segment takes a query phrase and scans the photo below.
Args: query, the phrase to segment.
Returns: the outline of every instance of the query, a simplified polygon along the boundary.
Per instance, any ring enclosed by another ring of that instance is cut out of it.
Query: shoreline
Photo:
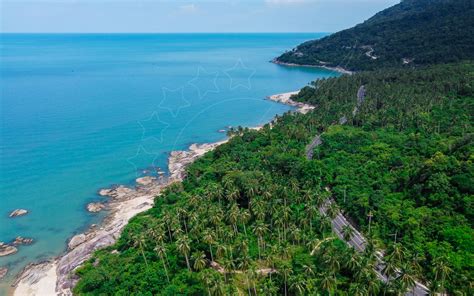
[[[346,74],[350,75],[354,74],[354,71],[351,71],[346,69],[339,66],[335,67],[333,67],[322,65],[306,65],[291,63],[282,62],[275,59],[274,59],[270,62],[272,63],[283,66],[292,67],[301,67],[316,68],[320,68],[324,69],[338,72],[342,74]]]
[[[191,144],[187,150],[181,151],[171,151],[168,158],[168,165],[169,175],[160,177],[145,176],[135,180],[136,184],[133,188],[122,185],[99,190],[99,195],[109,197],[109,201],[105,202],[108,213],[102,222],[98,225],[91,225],[87,231],[73,236],[69,239],[67,252],[49,260],[36,263],[30,263],[16,276],[11,290],[7,294],[20,296],[31,295],[72,295],[72,290],[79,278],[72,272],[93,256],[94,251],[114,244],[130,219],[140,213],[152,208],[154,201],[165,188],[173,183],[182,181],[186,176],[186,168],[197,159],[217,147],[228,142],[230,137],[217,142],[198,144]],[[314,106],[294,101],[289,98],[300,91],[296,91],[268,96],[267,99],[280,103],[295,107],[297,112],[304,114],[312,110]],[[261,126],[249,128],[259,130]]]

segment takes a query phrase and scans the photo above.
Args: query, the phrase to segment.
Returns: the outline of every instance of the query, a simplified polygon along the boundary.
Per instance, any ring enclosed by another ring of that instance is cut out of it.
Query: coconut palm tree
[[[268,228],[265,223],[261,221],[257,221],[254,226],[253,232],[257,235],[258,239],[258,244],[259,258],[261,258],[261,251],[260,249],[262,245],[264,249],[264,244],[263,235],[268,232]]]
[[[281,262],[280,266],[278,268],[278,272],[283,275],[284,281],[284,294],[285,296],[288,295],[288,279],[292,272],[291,266],[289,262],[283,261],[285,262]]]
[[[336,289],[337,285],[337,280],[334,274],[330,273],[324,273],[320,275],[320,288],[325,291],[326,291],[330,294]]]
[[[191,271],[191,268],[189,260],[189,254],[191,250],[190,246],[190,242],[189,238],[185,235],[183,235],[179,237],[176,242],[177,248],[185,257],[186,263],[189,271]]]
[[[165,249],[164,245],[157,245],[154,249],[156,253],[157,253],[161,260],[164,268],[168,283],[170,282],[169,276],[168,273],[167,265],[165,261],[166,255],[166,247]]]
[[[203,233],[203,240],[207,245],[208,243],[211,259],[211,261],[214,261],[213,253],[212,248],[212,246],[215,242],[214,236],[210,230],[208,229],[206,229]]]
[[[296,276],[290,276],[289,280],[290,284],[290,290],[294,291],[295,293],[295,295],[304,295],[306,290],[306,283],[305,279],[302,275],[298,275]]]
[[[322,239],[316,239],[312,242],[311,249],[312,249],[310,254],[313,255],[317,253],[324,245],[326,243],[335,239],[335,237],[334,236],[330,236]]]
[[[404,263],[401,268],[399,272],[399,275],[396,280],[400,285],[402,288],[404,292],[414,287],[416,283],[416,280],[412,273],[410,268],[408,264]]]
[[[239,215],[239,219],[241,224],[242,224],[244,231],[245,235],[247,235],[246,225],[249,221],[251,217],[249,210],[245,209],[241,209]]]
[[[146,245],[146,240],[143,234],[138,234],[133,237],[134,242],[133,243],[134,247],[138,247],[144,260],[146,266],[148,269],[148,263],[144,252],[144,248]]]
[[[200,277],[202,281],[206,284],[206,287],[208,292],[208,296],[211,296],[211,286],[213,285],[213,281],[214,281],[212,272],[210,269],[206,269],[200,273]]]
[[[305,276],[309,278],[314,276],[315,272],[314,271],[314,267],[310,265],[303,265],[303,268]]]
[[[361,283],[357,282],[358,283],[351,284],[349,288],[349,291],[350,295],[357,296],[361,296],[370,295],[365,286]]]
[[[339,212],[339,208],[336,203],[332,202],[329,206],[326,211],[327,216],[332,219],[334,219],[337,215]]]
[[[441,257],[440,258],[436,258],[434,261],[434,265],[433,269],[435,286],[436,291],[441,291],[442,294],[444,294],[445,288],[445,283],[447,279],[449,279],[450,275],[452,271],[451,267],[447,264],[447,260],[445,258]]]
[[[193,253],[192,258],[194,261],[194,262],[193,266],[195,270],[199,271],[205,268],[207,264],[206,256],[205,255],[203,251],[197,251]]]
[[[346,225],[342,227],[342,233],[345,241],[350,241],[354,233],[354,229],[349,225]]]
[[[248,269],[250,265],[251,259],[248,255],[245,255],[240,258],[241,260],[239,264],[238,263],[238,268],[243,271],[246,277],[247,284],[248,294],[251,295],[251,291],[249,274],[246,272]]]

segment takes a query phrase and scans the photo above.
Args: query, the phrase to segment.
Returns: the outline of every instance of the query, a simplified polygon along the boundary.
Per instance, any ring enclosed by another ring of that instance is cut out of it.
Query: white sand
[[[276,94],[268,97],[268,99],[273,101],[292,106],[297,107],[297,112],[304,114],[305,114],[314,109],[314,106],[304,103],[293,101],[290,97],[299,93],[299,91],[292,91],[294,92],[289,92],[280,94]]]

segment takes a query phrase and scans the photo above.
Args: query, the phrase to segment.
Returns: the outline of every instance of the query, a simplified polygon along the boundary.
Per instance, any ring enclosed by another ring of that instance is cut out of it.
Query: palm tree
[[[310,254],[313,255],[321,249],[324,245],[326,243],[330,241],[335,239],[335,237],[334,236],[331,236],[324,238],[320,240],[321,239],[315,239],[312,243],[311,248],[312,250]]]
[[[320,281],[320,288],[326,291],[330,294],[337,286],[337,281],[335,275],[330,273],[324,273],[320,275],[321,280]]]
[[[404,260],[406,253],[406,252],[402,245],[398,243],[394,243],[391,247],[389,251],[388,256],[397,264],[399,264],[404,261]]]
[[[342,233],[345,241],[350,241],[354,233],[354,229],[349,225],[346,225],[342,227]]]
[[[333,202],[332,201],[326,211],[327,215],[332,219],[334,219],[337,215],[339,212],[339,208],[336,203]]]
[[[313,266],[309,265],[303,265],[303,268],[305,276],[309,278],[314,276],[315,273],[314,270]]]
[[[280,274],[281,273],[283,275],[284,279],[284,290],[285,296],[288,295],[288,291],[287,287],[288,283],[288,277],[291,275],[292,271],[291,266],[289,262],[282,262],[280,267],[278,269]]]
[[[434,275],[435,287],[436,291],[441,291],[444,295],[445,287],[445,280],[449,278],[452,271],[451,267],[447,264],[447,260],[442,257],[434,259],[434,264],[433,271]]]
[[[203,251],[195,251],[197,252],[193,253],[192,258],[194,260],[194,264],[193,266],[195,270],[199,271],[205,268],[207,264],[206,256],[205,255]]]
[[[212,271],[209,269],[202,271],[200,274],[201,279],[206,285],[208,293],[208,296],[211,296],[211,285],[212,285],[214,280]]]
[[[189,271],[191,271],[191,268],[189,260],[190,246],[190,242],[189,238],[185,235],[182,235],[182,236],[178,238],[176,243],[177,245],[178,250],[185,256],[186,263]]]
[[[333,252],[326,254],[325,257],[324,261],[329,267],[332,272],[338,272],[340,269],[340,263],[339,259],[335,253]]]
[[[241,260],[238,266],[238,268],[244,272],[246,276],[248,294],[251,295],[250,283],[249,274],[245,271],[247,271],[250,265],[250,257],[247,255],[243,255],[245,256],[242,256]]]
[[[144,260],[146,266],[148,269],[148,265],[146,257],[144,252],[144,248],[146,245],[146,240],[143,234],[139,234],[141,235],[135,235],[133,239],[134,239],[134,247],[138,247]]]
[[[229,221],[232,225],[234,232],[236,233],[238,232],[237,227],[237,223],[239,216],[239,209],[236,203],[234,202],[233,202],[227,214],[228,214],[228,219]]]
[[[386,258],[385,262],[382,272],[383,270],[383,274],[389,278],[391,278],[395,276],[397,272],[397,266],[394,259],[392,257],[386,256],[387,260]]]
[[[249,210],[245,209],[242,209],[240,210],[239,219],[242,224],[244,231],[245,235],[247,235],[246,225],[250,219],[251,218],[251,214],[250,214]]]
[[[263,235],[267,232],[268,232],[268,228],[265,223],[261,221],[257,221],[254,227],[254,233],[257,235],[258,239],[258,244],[259,258],[261,258],[261,254],[260,247],[262,245],[264,247]]]
[[[350,285],[349,290],[350,295],[359,296],[361,296],[370,295],[366,288],[365,287],[362,283],[355,283]]]
[[[304,295],[306,290],[306,283],[305,278],[300,275],[296,276],[291,276],[290,279],[290,289],[294,291],[296,295]]]
[[[212,245],[215,243],[214,236],[210,230],[208,229],[206,229],[203,233],[203,238],[204,242],[208,244],[211,258],[211,261],[214,261],[213,253],[212,249]]]
[[[404,292],[414,287],[416,283],[416,280],[411,271],[408,264],[404,263],[406,264],[403,264],[398,277],[397,276],[397,280],[402,288]]]
[[[166,248],[162,245],[157,245],[154,249],[160,258],[162,262],[164,268],[168,283],[170,282],[170,281],[167,268],[166,263],[164,258],[166,257]]]

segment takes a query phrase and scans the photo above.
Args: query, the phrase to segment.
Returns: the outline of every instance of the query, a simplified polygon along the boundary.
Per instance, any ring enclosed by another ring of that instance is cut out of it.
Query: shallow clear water
[[[68,237],[101,219],[101,216],[87,213],[84,206],[89,202],[102,199],[96,194],[98,189],[119,183],[130,184],[150,166],[166,167],[168,153],[172,150],[185,149],[193,142],[211,142],[225,138],[225,134],[217,131],[231,125],[255,126],[267,122],[275,115],[288,111],[289,107],[265,100],[265,96],[298,89],[316,78],[338,75],[333,72],[319,69],[283,67],[267,62],[282,52],[308,39],[320,38],[322,34],[209,34],[109,35],[53,34],[49,35],[7,34],[1,35],[0,76],[0,143],[1,147],[0,162],[0,241],[9,242],[17,236],[32,237],[36,241],[33,245],[20,247],[18,254],[0,258],[0,266],[9,266],[11,276],[28,263],[60,254],[65,248]],[[9,220],[8,213],[17,208],[25,208],[31,212],[25,216]]]

